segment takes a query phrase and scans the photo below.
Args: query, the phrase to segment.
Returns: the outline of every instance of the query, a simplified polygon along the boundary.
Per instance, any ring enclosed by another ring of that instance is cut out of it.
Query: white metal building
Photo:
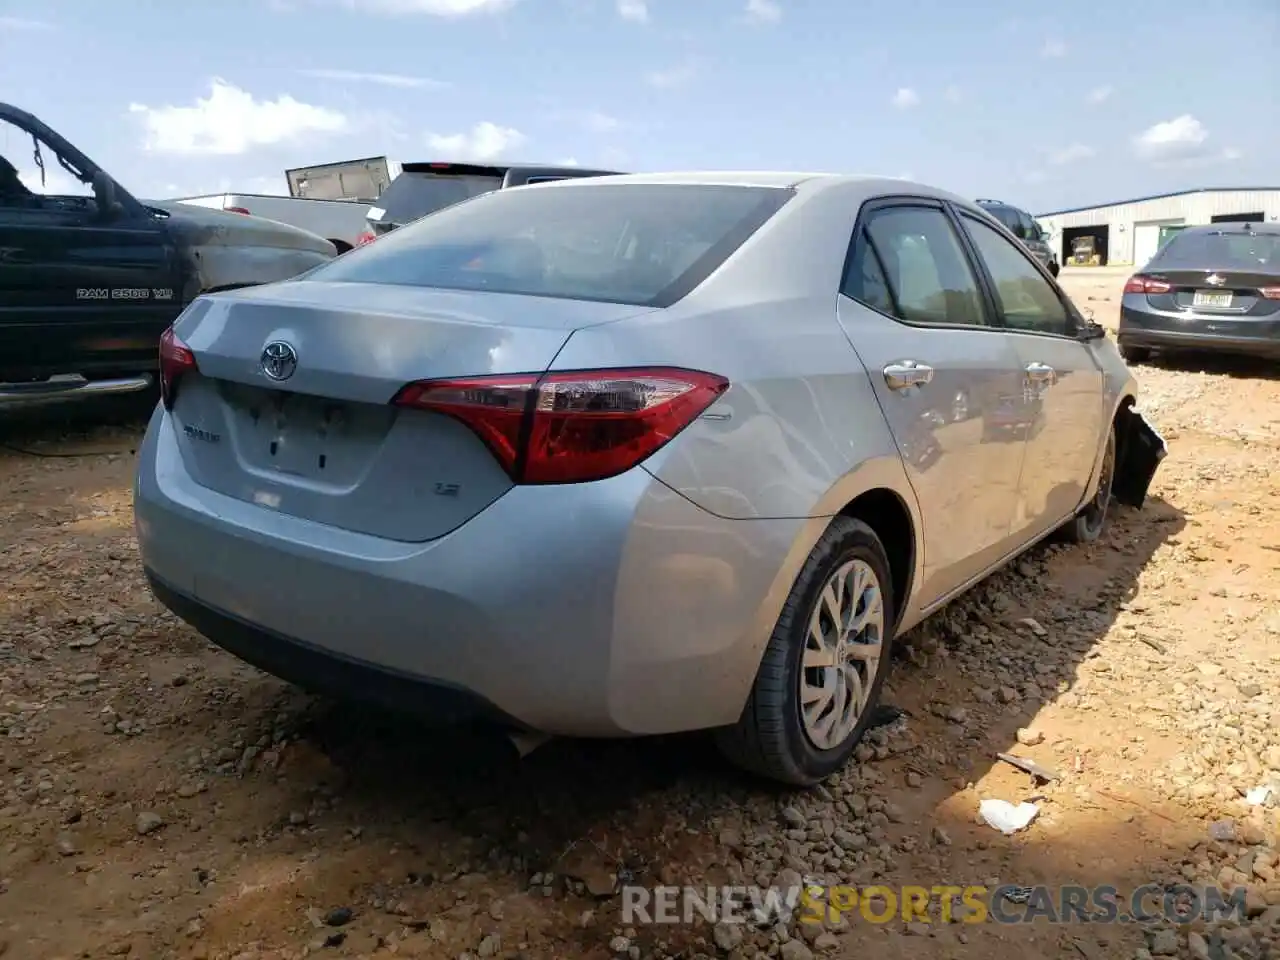
[[[1280,187],[1252,187],[1248,188],[1202,188],[1175,193],[1138,198],[1109,205],[1055,211],[1039,214],[1036,218],[1050,235],[1050,245],[1064,263],[1069,262],[1076,237],[1091,236],[1104,264],[1145,264],[1169,235],[1182,227],[1220,222],[1259,222],[1280,220]]]

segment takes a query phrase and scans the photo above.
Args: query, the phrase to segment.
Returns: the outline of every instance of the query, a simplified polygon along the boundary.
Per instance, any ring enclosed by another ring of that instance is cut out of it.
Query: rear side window
[[[574,184],[496,191],[442,211],[324,265],[307,279],[323,281],[380,283],[555,297],[661,307],[674,302],[698,285],[788,201],[793,191],[780,188],[691,184]]]
[[[402,173],[389,184],[372,209],[384,211],[381,217],[370,217],[384,224],[402,225],[472,197],[499,189],[503,178],[491,176],[435,174],[415,171]]]
[[[1170,239],[1148,266],[1148,270],[1157,267],[1168,269],[1224,269],[1242,271],[1280,268],[1280,235],[1266,233],[1220,232],[1179,232]]]
[[[864,225],[849,266],[843,292],[869,306],[909,322],[933,324],[983,325],[984,314],[979,287],[953,228],[942,210],[925,207],[887,207],[873,212]]]

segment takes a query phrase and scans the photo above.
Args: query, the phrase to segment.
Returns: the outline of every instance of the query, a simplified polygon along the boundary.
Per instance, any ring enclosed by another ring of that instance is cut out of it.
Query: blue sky
[[[908,176],[967,195],[1004,198],[1037,212],[1199,186],[1280,185],[1280,4],[1273,0],[1122,0],[1070,16],[1066,6],[1013,0],[413,0],[225,0],[218,4],[161,3],[157,0],[0,0],[0,98],[38,114],[137,195],[152,198],[232,189],[285,192],[284,168],[382,154],[401,160],[499,159],[562,162],[631,170],[715,168],[815,170]],[[22,170],[30,148],[0,131],[0,151]]]

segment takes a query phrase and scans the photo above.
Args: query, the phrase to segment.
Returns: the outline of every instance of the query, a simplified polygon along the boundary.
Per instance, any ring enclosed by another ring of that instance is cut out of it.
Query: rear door
[[[960,222],[971,241],[1002,324],[1019,358],[1021,383],[1030,417],[1029,434],[1022,466],[1012,532],[1020,541],[1034,538],[1070,516],[1083,500],[1109,420],[1105,406],[1103,373],[1089,346],[1075,336],[1076,322],[1059,290],[1041,272],[1023,247],[968,212],[958,211]]]
[[[1004,332],[993,323],[978,279],[970,266],[959,237],[942,204],[921,198],[882,199],[864,208],[855,231],[839,303],[839,320],[867,369],[924,515],[924,602],[932,603],[984,572],[1010,550],[1010,526],[1025,438],[1020,425],[1021,380],[1018,357]]]

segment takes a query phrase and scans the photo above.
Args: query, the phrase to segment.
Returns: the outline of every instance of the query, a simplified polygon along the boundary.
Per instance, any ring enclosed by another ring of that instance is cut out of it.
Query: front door
[[[867,371],[905,465],[922,514],[924,551],[922,601],[930,605],[979,575],[1006,554],[1025,435],[1019,428],[1021,380],[1017,354],[988,312],[980,286],[942,204],[929,201],[893,199],[866,207],[856,228],[839,305],[839,319]],[[1013,412],[1008,431],[990,431],[991,420],[1005,407]]]
[[[963,213],[959,217],[978,254],[1002,322],[1017,353],[1030,416],[1029,431],[1013,521],[1013,535],[1022,542],[1040,535],[1072,516],[1084,498],[1109,420],[1105,407],[1103,371],[1088,346],[1075,337],[1075,322],[1059,292],[1020,248],[980,220]]]
[[[0,381],[44,378],[58,374],[92,375],[144,370],[155,364],[159,336],[181,309],[176,259],[162,222],[144,211],[111,216],[99,211],[91,189],[62,168],[52,147],[41,144],[40,153],[46,169],[42,184],[39,171],[17,166],[22,157],[34,155],[31,134],[4,120],[0,123],[0,217]]]

